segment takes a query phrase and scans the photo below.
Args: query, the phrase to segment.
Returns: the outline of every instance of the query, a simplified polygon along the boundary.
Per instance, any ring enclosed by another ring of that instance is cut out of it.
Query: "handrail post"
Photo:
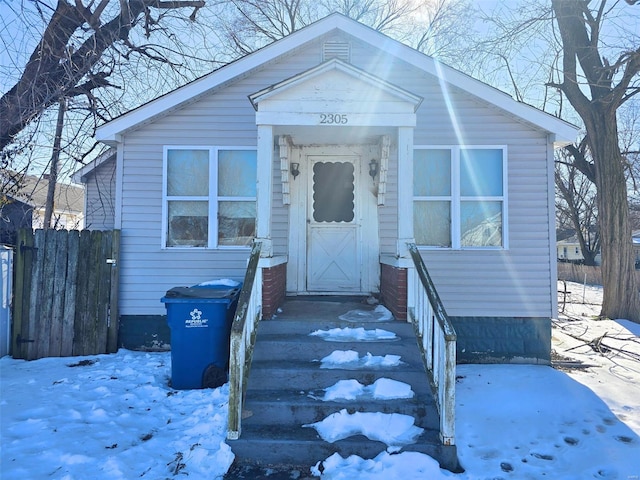
[[[227,438],[231,440],[238,439],[241,431],[241,425],[242,411],[246,389],[246,382],[250,366],[255,337],[255,331],[261,315],[262,277],[258,265],[261,249],[261,242],[255,241],[252,248],[242,289],[239,297],[238,304],[231,329],[229,371],[229,400]]]
[[[413,242],[407,244],[415,268],[411,270],[408,286],[412,291],[408,293],[408,313],[420,342],[424,362],[430,376],[436,392],[436,401],[440,418],[440,438],[443,445],[451,446],[455,445],[455,389],[456,367],[456,346],[457,336],[436,289],[417,247]]]

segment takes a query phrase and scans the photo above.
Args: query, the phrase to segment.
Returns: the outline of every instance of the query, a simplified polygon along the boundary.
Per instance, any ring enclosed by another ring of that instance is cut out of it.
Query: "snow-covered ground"
[[[457,406],[457,443],[460,460],[466,470],[462,475],[443,471],[431,457],[415,453],[393,454],[399,444],[391,439],[407,420],[376,415],[356,417],[342,414],[338,408],[334,417],[319,425],[308,425],[333,438],[349,432],[371,434],[391,447],[372,460],[332,456],[312,471],[327,479],[477,480],[482,479],[640,479],[640,326],[626,321],[596,320],[601,288],[569,284],[570,299],[554,326],[553,343],[560,369],[526,365],[463,365],[458,367]],[[51,358],[28,362],[5,357],[0,360],[0,475],[2,479],[160,479],[185,476],[198,479],[221,479],[234,458],[225,441],[228,385],[212,390],[175,391],[169,387],[171,354],[120,351],[116,354],[68,358]],[[326,390],[325,398],[367,395],[392,397],[411,394],[404,386],[384,382],[374,387],[345,383]],[[333,332],[334,337],[344,336],[344,332]]]

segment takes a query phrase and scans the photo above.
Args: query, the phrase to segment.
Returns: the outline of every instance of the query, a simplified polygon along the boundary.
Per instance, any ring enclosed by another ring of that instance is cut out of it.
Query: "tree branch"
[[[58,0],[41,40],[33,51],[18,82],[0,98],[0,150],[4,149],[25,127],[61,98],[83,94],[90,90],[113,85],[100,73],[91,74],[91,70],[98,66],[106,51],[118,43],[128,39],[131,32],[143,14],[148,22],[151,18],[146,12],[151,8],[166,10],[186,7],[198,9],[205,5],[205,0],[119,0],[120,12],[104,24],[101,19],[110,0],[100,0],[92,13],[93,1],[85,7],[80,0],[74,0],[74,5],[64,0]],[[74,48],[72,40],[79,31],[84,41],[78,48]],[[86,24],[94,32],[86,36]]]

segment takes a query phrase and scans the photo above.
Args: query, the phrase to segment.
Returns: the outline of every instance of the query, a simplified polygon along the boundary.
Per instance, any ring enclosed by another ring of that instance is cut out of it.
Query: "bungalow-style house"
[[[561,240],[556,243],[557,249],[557,256],[558,260],[562,261],[573,262],[579,262],[584,260],[580,245],[578,238],[575,235],[562,240]]]
[[[415,241],[458,334],[458,361],[515,361],[550,362],[551,319],[557,312],[553,148],[575,140],[577,129],[347,17],[335,13],[261,49],[102,125],[95,137],[115,149],[116,156],[81,172],[89,191],[97,183],[88,181],[113,161],[115,175],[113,227],[121,230],[120,297],[121,343],[130,347],[159,335],[166,321],[161,298],[169,288],[220,278],[243,279],[253,238],[262,241],[263,317],[271,317],[285,295],[377,295],[399,321],[406,318],[408,269],[413,268],[406,243]]]
[[[54,192],[52,218],[52,228],[71,230],[81,230],[84,226],[84,214],[83,210],[84,200],[84,188],[77,185],[57,182],[55,186]],[[42,178],[35,176],[27,175],[24,180],[24,185],[20,193],[33,205],[33,228],[43,228],[45,215],[46,201],[49,182],[48,175],[44,175]]]

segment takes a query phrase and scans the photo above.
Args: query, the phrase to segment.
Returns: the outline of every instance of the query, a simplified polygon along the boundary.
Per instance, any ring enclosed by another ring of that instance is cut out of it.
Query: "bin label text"
[[[191,319],[185,319],[185,328],[197,328],[208,327],[208,319],[202,319],[202,312],[196,308],[190,312]]]

